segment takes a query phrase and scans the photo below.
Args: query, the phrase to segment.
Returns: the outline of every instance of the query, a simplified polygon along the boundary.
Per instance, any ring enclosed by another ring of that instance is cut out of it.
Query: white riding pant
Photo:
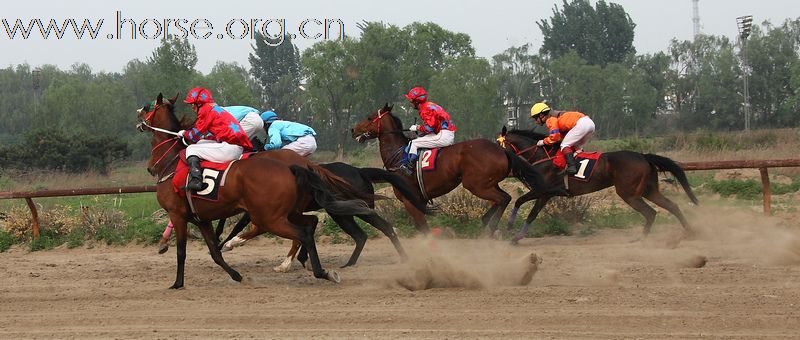
[[[204,160],[220,163],[235,160],[240,158],[243,152],[243,148],[239,145],[229,144],[226,142],[218,142],[211,140],[200,140],[198,143],[188,146],[186,150],[186,156],[196,156]]]
[[[240,125],[247,135],[250,140],[258,133],[264,129],[264,123],[259,114],[255,112],[250,112],[243,117],[241,121],[239,121]]]
[[[418,155],[418,148],[425,148],[429,149],[448,146],[454,144],[454,132],[450,130],[443,130],[436,134],[429,134],[415,139],[411,141],[409,150],[409,154],[413,154]]]
[[[291,150],[295,152],[304,157],[308,156],[315,152],[317,148],[317,144],[314,135],[308,135],[301,137],[281,148]]]
[[[580,150],[589,140],[593,136],[595,129],[595,123],[587,116],[586,116],[579,119],[574,127],[567,132],[561,143],[561,150],[567,147],[571,147],[576,151]]]

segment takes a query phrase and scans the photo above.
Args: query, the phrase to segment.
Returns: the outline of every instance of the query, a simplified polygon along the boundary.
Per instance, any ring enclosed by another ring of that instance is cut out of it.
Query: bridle
[[[513,143],[507,140],[503,134],[496,139],[498,143],[501,147],[505,149],[507,144],[512,150],[516,155],[524,159],[529,163],[533,165],[537,165],[537,164],[552,160],[556,154],[547,149],[549,148],[541,147],[546,156],[547,157],[534,161],[534,158],[537,153],[539,146],[535,143],[531,146],[521,150]],[[526,158],[524,154],[529,151],[531,151],[530,156]]]
[[[382,131],[382,118],[391,112],[390,110],[386,110],[380,109],[376,117],[367,125],[366,125],[365,129],[369,128],[377,123],[377,129],[374,136],[372,131],[368,131],[363,133],[356,138],[357,140],[362,139],[370,139],[380,137],[382,132],[387,133],[401,133],[404,131],[401,129],[396,129],[392,130]]]
[[[151,154],[155,154],[156,150],[170,142],[173,142],[170,146],[153,164],[150,168],[155,169],[164,159],[167,154],[178,145],[178,142],[182,141],[186,146],[186,144],[181,135],[176,132],[171,131],[155,127],[152,126],[150,122],[156,111],[161,105],[160,104],[156,104],[153,109],[146,114],[144,119],[140,119],[140,121],[137,125],[137,129],[141,132],[145,132],[145,127],[153,131],[160,132],[174,136],[169,138],[168,138],[151,148]],[[177,153],[169,162],[167,162],[158,175],[159,179],[156,183],[161,183],[173,176],[175,172],[165,175],[164,174],[172,163],[176,162],[181,154]],[[143,108],[138,110],[141,114]]]

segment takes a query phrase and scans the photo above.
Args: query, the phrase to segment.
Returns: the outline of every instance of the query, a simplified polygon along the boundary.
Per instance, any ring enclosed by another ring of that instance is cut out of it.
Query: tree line
[[[621,5],[602,1],[566,0],[553,8],[551,17],[536,23],[545,40],[538,48],[529,44],[512,47],[489,59],[477,57],[469,35],[449,31],[434,23],[413,23],[404,27],[378,22],[359,23],[360,37],[318,42],[301,53],[287,35],[283,44],[275,46],[265,36],[256,37],[246,65],[219,61],[207,75],[196,70],[197,54],[190,41],[174,38],[163,40],[146,60],[133,59],[119,72],[94,72],[89,65],[79,63],[64,71],[53,65],[12,65],[0,70],[0,158],[37,152],[26,149],[32,141],[86,145],[104,145],[83,139],[105,136],[128,148],[103,155],[109,162],[87,162],[89,168],[102,167],[118,158],[144,158],[149,150],[148,140],[135,132],[135,110],[161,92],[166,95],[183,94],[193,86],[207,86],[221,105],[247,105],[263,109],[274,109],[282,118],[303,122],[317,129],[320,149],[345,152],[353,147],[348,128],[386,103],[395,103],[406,126],[412,124],[416,114],[401,96],[414,85],[428,88],[431,98],[450,112],[459,128],[458,140],[492,137],[516,113],[518,127],[529,127],[528,110],[533,103],[546,99],[555,108],[580,110],[594,117],[600,138],[657,135],[676,131],[715,130],[741,130],[744,126],[743,74],[749,73],[753,128],[797,127],[800,99],[800,18],[776,25],[767,21],[755,26],[747,42],[748,65],[742,63],[742,43],[722,36],[701,35],[690,41],[673,40],[667,51],[650,54],[638,54],[633,46],[635,24]],[[22,163],[0,159],[0,168]],[[191,112],[187,107],[179,107],[179,112]],[[46,139],[55,135],[69,138]],[[51,168],[67,168],[59,163]]]

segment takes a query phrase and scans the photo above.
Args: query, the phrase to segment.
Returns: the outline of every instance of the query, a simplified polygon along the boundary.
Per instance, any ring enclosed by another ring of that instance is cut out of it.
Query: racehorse
[[[476,196],[494,203],[481,218],[484,225],[493,233],[501,216],[511,200],[511,196],[499,187],[499,183],[511,173],[529,187],[538,192],[559,195],[567,195],[560,187],[550,187],[546,186],[541,175],[532,166],[509,151],[503,149],[496,144],[486,139],[473,139],[442,148],[439,153],[435,169],[431,171],[424,171],[423,176],[425,192],[424,196],[414,176],[403,176],[419,198],[423,200],[441,196],[453,190],[460,184]],[[352,136],[358,143],[375,138],[379,139],[381,157],[386,168],[394,168],[403,154],[403,149],[411,141],[403,133],[402,122],[391,113],[392,107],[387,104],[382,108],[369,115],[351,129]],[[401,199],[411,214],[417,229],[427,233],[429,229],[424,213],[409,209],[410,201]]]
[[[342,179],[360,192],[374,195],[374,188],[371,182],[388,182],[404,197],[411,201],[414,209],[422,212],[427,213],[425,202],[417,199],[408,184],[397,175],[381,169],[373,168],[359,168],[343,163],[336,162],[318,165]],[[368,236],[358,225],[352,215],[345,215],[331,214],[330,216],[355,242],[355,248],[350,258],[342,268],[355,265],[366,242]],[[407,257],[398,238],[391,224],[373,211],[371,215],[356,215],[361,219],[375,227],[390,239],[399,255],[405,260]],[[258,157],[265,157],[287,163],[303,166],[309,166],[313,164],[305,158],[290,150],[277,150],[273,151],[259,152]],[[221,249],[225,251],[241,244],[250,238],[248,233],[235,237],[250,221],[249,215],[245,214],[233,228],[228,236],[222,243]],[[273,269],[283,272],[288,270],[300,246],[299,242],[294,242],[284,262]],[[304,266],[307,259],[307,253],[303,247],[297,258]],[[318,210],[322,208],[314,202],[302,210],[306,212]],[[221,220],[216,229],[217,236],[221,235],[225,220]],[[365,198],[366,202],[370,208],[374,208],[374,199]]]
[[[363,200],[337,201],[328,188],[334,186],[343,191],[351,190],[332,181],[327,182],[312,171],[300,166],[288,166],[284,163],[264,158],[253,158],[234,162],[227,173],[225,185],[218,188],[217,202],[194,200],[195,214],[191,211],[188,200],[175,191],[170,180],[174,175],[184,145],[176,132],[182,127],[174,112],[174,106],[177,96],[167,101],[159,94],[152,109],[148,105],[138,110],[138,128],[141,132],[152,131],[151,156],[146,166],[150,174],[158,177],[157,198],[159,203],[167,212],[176,232],[177,248],[177,273],[175,282],[170,288],[176,289],[184,287],[184,270],[186,251],[187,223],[191,222],[199,227],[213,260],[227,272],[234,281],[241,282],[242,276],[225,262],[217,246],[218,241],[213,232],[210,221],[249,211],[256,229],[262,232],[268,231],[278,236],[298,241],[308,250],[315,277],[340,282],[340,276],[334,271],[326,271],[321,266],[313,237],[317,221],[316,217],[303,215],[297,207],[303,207],[313,200],[330,211],[343,214],[368,214],[370,210]]]
[[[671,159],[653,154],[646,154],[630,151],[616,151],[601,154],[587,180],[583,182],[570,175],[568,182],[568,190],[571,196],[583,195],[614,186],[617,194],[630,206],[645,217],[644,235],[649,234],[657,212],[645,202],[644,198],[665,209],[678,218],[684,229],[685,236],[690,236],[693,232],[678,206],[659,191],[658,172],[669,172],[677,179],[692,202],[698,205],[698,200],[694,194],[681,167]],[[504,126],[497,140],[501,147],[513,150],[515,154],[531,163],[544,174],[547,182],[553,185],[563,185],[564,181],[559,169],[552,162],[559,149],[559,145],[537,146],[539,140],[546,138],[548,134],[529,130],[508,130]],[[529,192],[517,199],[508,222],[508,231],[512,228],[519,208],[528,201],[537,199],[522,228],[512,240],[513,244],[527,235],[529,227],[553,195]]]

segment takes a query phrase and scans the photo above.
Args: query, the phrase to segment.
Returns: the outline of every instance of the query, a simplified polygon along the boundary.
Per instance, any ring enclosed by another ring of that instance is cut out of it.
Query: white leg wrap
[[[285,260],[281,263],[281,265],[275,267],[272,269],[276,272],[287,272],[290,270],[293,258],[292,256],[287,256]]]

